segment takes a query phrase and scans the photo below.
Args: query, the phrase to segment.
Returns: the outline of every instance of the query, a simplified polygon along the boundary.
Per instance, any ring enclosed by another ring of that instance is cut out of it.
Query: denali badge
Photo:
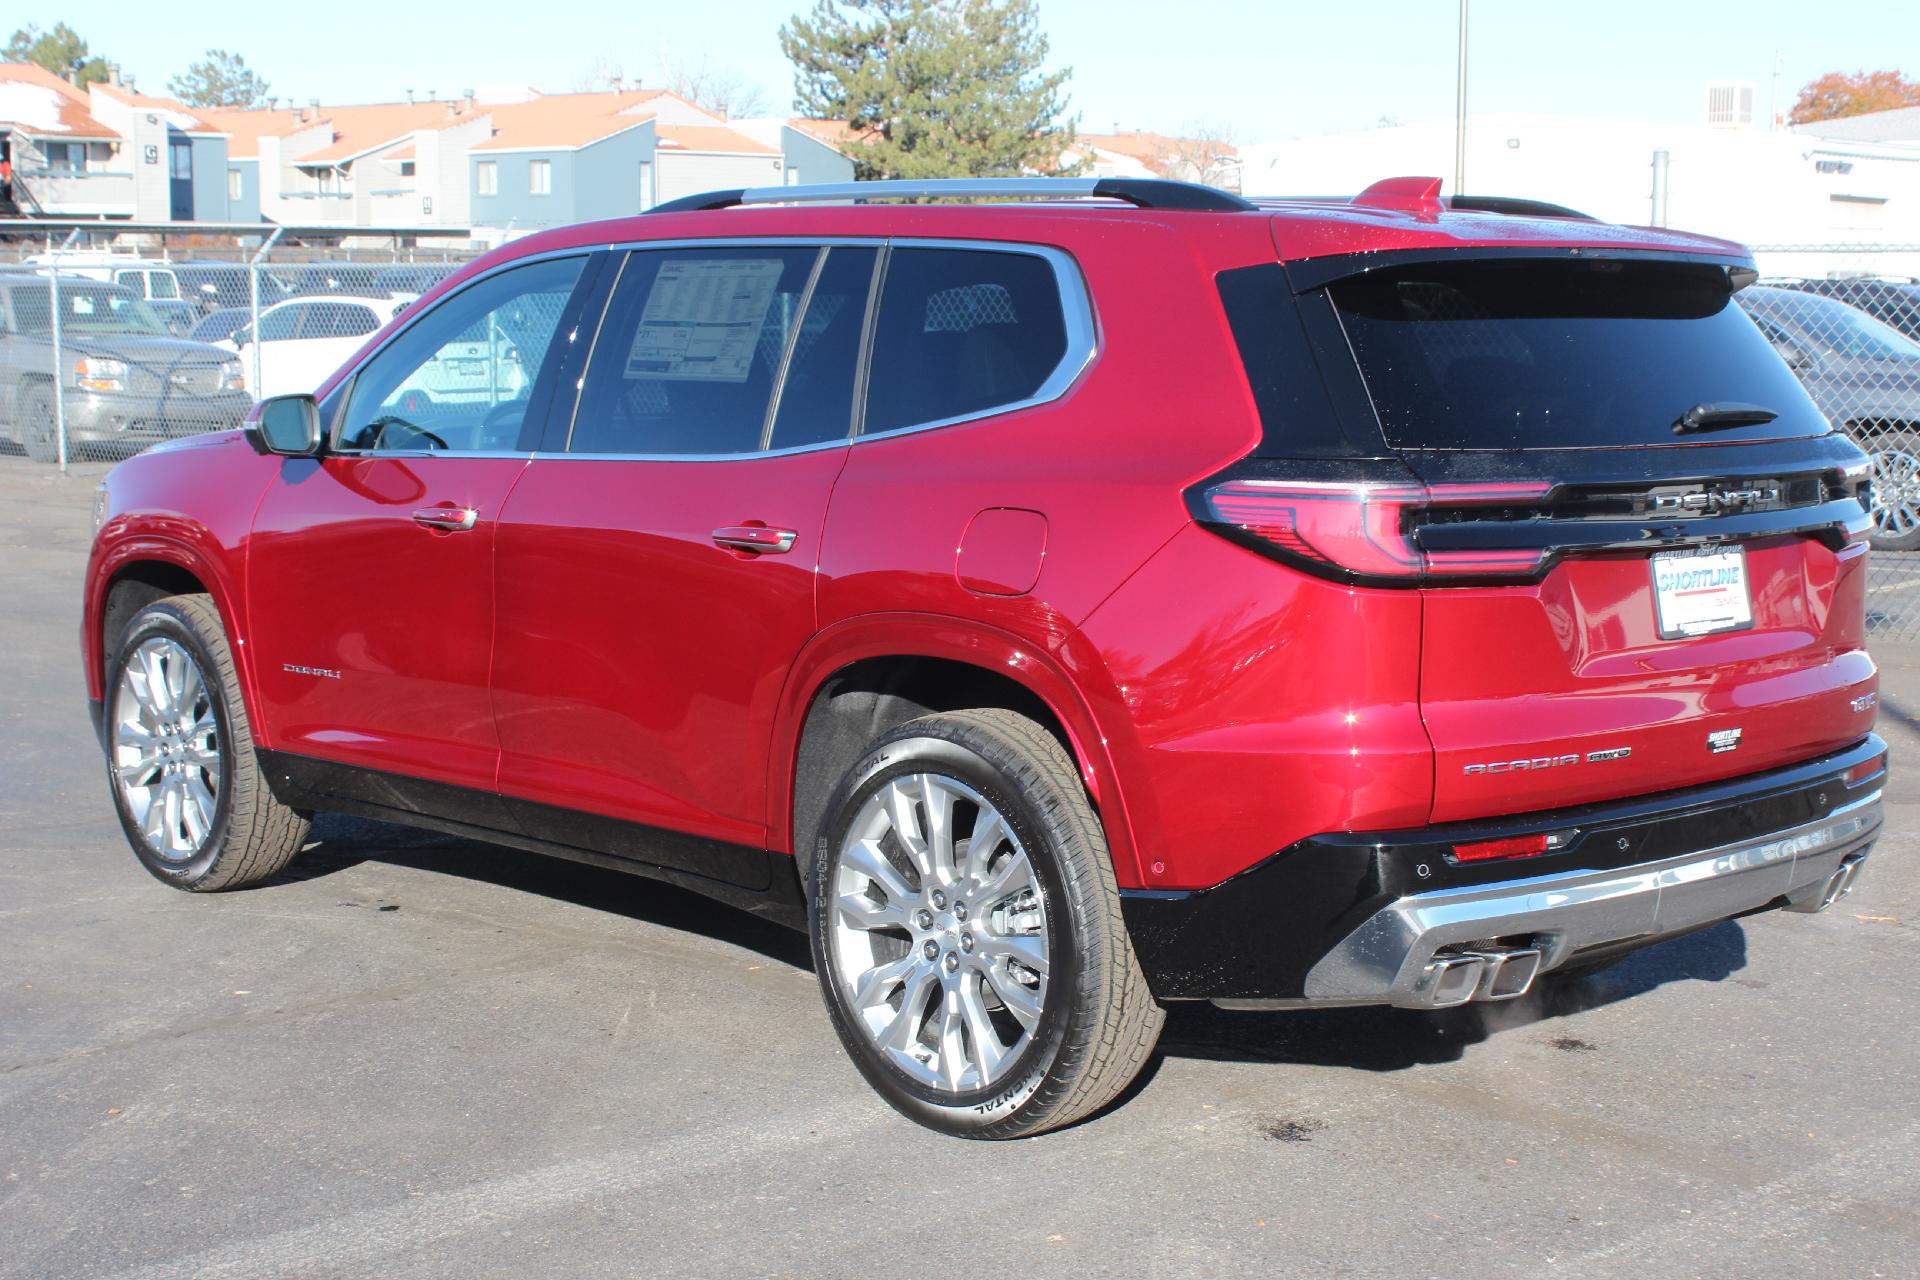
[[[1781,490],[1777,484],[1750,488],[1702,490],[1676,494],[1655,494],[1652,498],[1652,509],[1657,512],[1682,511],[1707,512],[1733,511],[1772,504],[1780,500]]]
[[[1739,746],[1743,732],[1740,727],[1711,732],[1707,739],[1707,745],[1710,752],[1716,754],[1731,752]]]
[[[1468,776],[1493,775],[1524,771],[1533,771],[1582,763],[1583,757],[1578,753],[1545,757],[1464,765],[1463,772]],[[1633,752],[1629,746],[1590,752],[1584,756],[1585,763],[1594,763],[1626,758]]]
[[[283,663],[283,671],[289,673],[338,680],[342,678],[341,671],[289,663]]]

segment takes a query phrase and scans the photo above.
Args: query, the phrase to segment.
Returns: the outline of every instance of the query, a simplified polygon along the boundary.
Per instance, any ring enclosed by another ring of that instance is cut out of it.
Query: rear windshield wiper
[[[1774,420],[1779,416],[1776,412],[1758,405],[1735,402],[1698,403],[1685,412],[1673,425],[1675,434],[1681,434],[1763,424]]]

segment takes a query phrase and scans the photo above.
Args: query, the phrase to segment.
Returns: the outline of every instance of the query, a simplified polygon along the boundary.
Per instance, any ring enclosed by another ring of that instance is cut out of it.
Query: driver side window
[[[334,447],[354,451],[516,451],[532,447],[522,437],[539,426],[524,421],[534,387],[586,258],[550,259],[505,270],[446,298],[412,324],[357,371]]]

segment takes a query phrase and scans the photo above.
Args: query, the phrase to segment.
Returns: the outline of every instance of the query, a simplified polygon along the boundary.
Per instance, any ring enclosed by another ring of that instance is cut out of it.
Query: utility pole
[[[1778,108],[1779,100],[1780,81],[1782,69],[1782,53],[1776,49],[1772,79],[1772,87],[1770,95],[1770,103],[1768,131],[1777,129],[1780,117]]]
[[[1457,73],[1456,138],[1453,195],[1462,195],[1465,189],[1467,92],[1468,60],[1468,0],[1460,0]]]

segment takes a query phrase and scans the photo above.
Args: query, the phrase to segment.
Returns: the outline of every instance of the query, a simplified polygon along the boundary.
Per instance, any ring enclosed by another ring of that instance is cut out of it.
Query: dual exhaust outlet
[[[1409,1002],[1412,1007],[1436,1009],[1461,1005],[1473,1001],[1497,1001],[1517,998],[1527,993],[1540,969],[1543,953],[1537,948],[1489,947],[1435,956],[1426,966]]]
[[[1790,900],[1785,906],[1786,910],[1808,913],[1816,913],[1825,910],[1852,891],[1867,856],[1863,853],[1843,860],[1818,893],[1797,901]]]

